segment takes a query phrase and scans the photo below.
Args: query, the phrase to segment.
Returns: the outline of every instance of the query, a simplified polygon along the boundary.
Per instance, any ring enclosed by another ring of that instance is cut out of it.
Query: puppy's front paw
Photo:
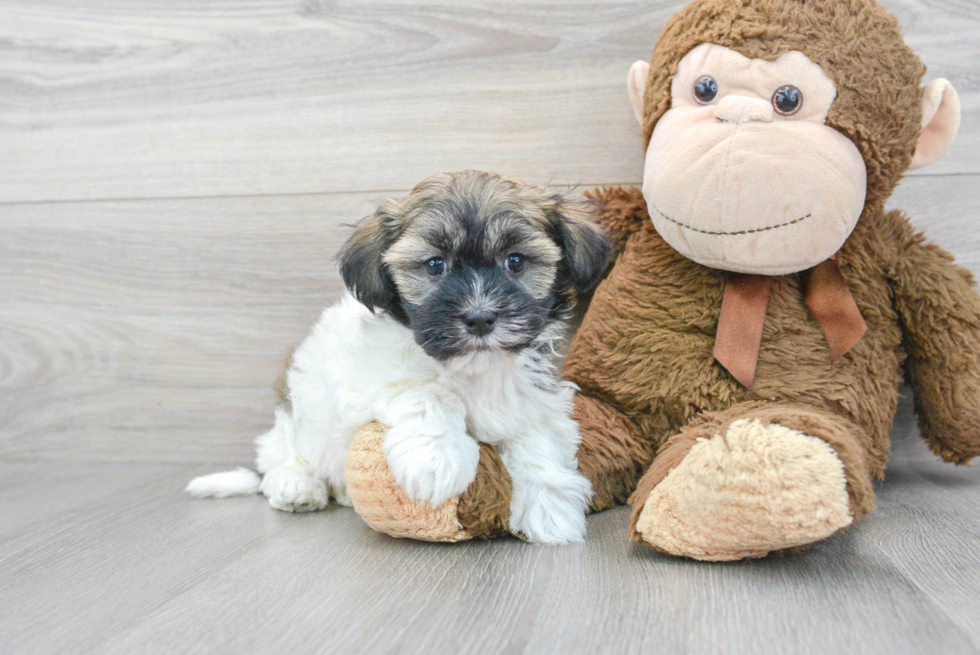
[[[294,512],[302,512],[317,511],[327,507],[329,500],[327,486],[324,480],[318,479],[290,467],[283,466],[272,469],[264,475],[260,489],[267,497],[271,506],[281,511]]]
[[[438,507],[451,498],[462,494],[474,480],[479,459],[479,444],[466,434],[458,435],[447,434],[435,436],[414,433],[391,428],[383,445],[389,467],[397,483],[413,501],[429,503],[433,507]]]
[[[530,542],[558,545],[583,542],[586,535],[586,510],[591,497],[591,486],[588,480],[576,471],[553,476],[545,482],[513,480],[513,492],[510,522],[511,531],[524,535]]]

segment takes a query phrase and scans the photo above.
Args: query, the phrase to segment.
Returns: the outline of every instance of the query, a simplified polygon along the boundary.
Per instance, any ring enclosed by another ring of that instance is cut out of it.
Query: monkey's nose
[[[472,311],[466,313],[463,318],[463,322],[468,333],[483,337],[493,331],[495,322],[497,317],[496,313],[484,310]]]
[[[757,98],[735,95],[730,95],[722,98],[715,109],[714,116],[721,121],[739,123],[755,121],[770,123],[773,119],[774,110],[770,102]]]

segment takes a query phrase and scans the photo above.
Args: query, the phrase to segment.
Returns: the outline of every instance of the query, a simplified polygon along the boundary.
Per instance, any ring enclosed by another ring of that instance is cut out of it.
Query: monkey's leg
[[[453,542],[479,537],[495,537],[510,533],[507,529],[511,497],[510,478],[494,446],[482,444],[476,478],[462,495],[451,499],[437,508],[411,500],[398,485],[388,467],[382,445],[387,428],[379,423],[370,423],[355,435],[348,456],[345,473],[348,494],[355,510],[373,529],[394,537],[443,542]]]
[[[753,402],[737,405],[723,412],[703,415],[663,445],[629,502],[633,505],[630,533],[636,541],[674,555],[716,561],[758,557],[788,549],[799,549],[843,530],[874,507],[868,453],[859,445],[859,428],[839,416],[803,406]]]
[[[610,405],[586,394],[578,394],[575,399],[573,417],[578,423],[582,440],[577,454],[579,471],[593,484],[593,496],[589,511],[594,512],[625,504],[656,453],[656,445],[649,439],[644,438],[633,422]]]

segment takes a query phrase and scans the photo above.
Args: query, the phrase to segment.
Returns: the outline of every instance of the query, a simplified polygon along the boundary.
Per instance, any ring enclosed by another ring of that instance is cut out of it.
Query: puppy
[[[345,485],[345,460],[354,433],[372,420],[390,426],[382,447],[395,480],[413,500],[437,506],[464,492],[476,476],[480,441],[496,445],[512,480],[511,530],[532,541],[557,544],[580,541],[585,537],[585,511],[591,496],[590,484],[577,470],[578,425],[571,419],[574,385],[558,378],[553,356],[563,336],[574,292],[587,293],[605,272],[611,251],[607,237],[591,220],[589,203],[485,172],[439,174],[420,183],[405,198],[385,202],[375,214],[359,222],[339,254],[340,268],[348,293],[326,311],[294,355],[287,373],[288,399],[276,411],[274,428],[258,438],[257,468],[263,477],[244,469],[194,479],[186,491],[200,497],[264,493],[273,507],[286,511],[312,511],[327,507],[329,498],[349,506]]]

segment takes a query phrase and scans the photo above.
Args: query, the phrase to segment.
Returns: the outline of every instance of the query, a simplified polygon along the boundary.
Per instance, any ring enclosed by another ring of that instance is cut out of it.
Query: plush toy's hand
[[[361,429],[353,439],[347,460],[345,474],[349,496],[356,512],[375,530],[394,537],[443,542],[452,542],[479,537],[494,537],[507,534],[508,517],[511,500],[510,479],[496,450],[488,444],[478,444],[479,462],[474,480],[462,495],[452,497],[437,507],[412,500],[397,482],[389,467],[382,447],[388,429],[381,424],[371,423]]]
[[[630,235],[640,229],[649,219],[646,203],[640,189],[635,187],[606,187],[587,192],[586,196],[595,201],[598,209],[596,221],[605,228],[610,237],[614,252],[614,258],[621,254]]]
[[[887,217],[899,235],[892,263],[896,307],[901,316],[908,359],[907,372],[914,392],[921,433],[933,451],[947,461],[963,464],[980,454],[980,299],[973,285],[972,274],[954,264],[952,256],[935,245],[927,243],[922,235],[915,232],[899,212],[890,212]]]

